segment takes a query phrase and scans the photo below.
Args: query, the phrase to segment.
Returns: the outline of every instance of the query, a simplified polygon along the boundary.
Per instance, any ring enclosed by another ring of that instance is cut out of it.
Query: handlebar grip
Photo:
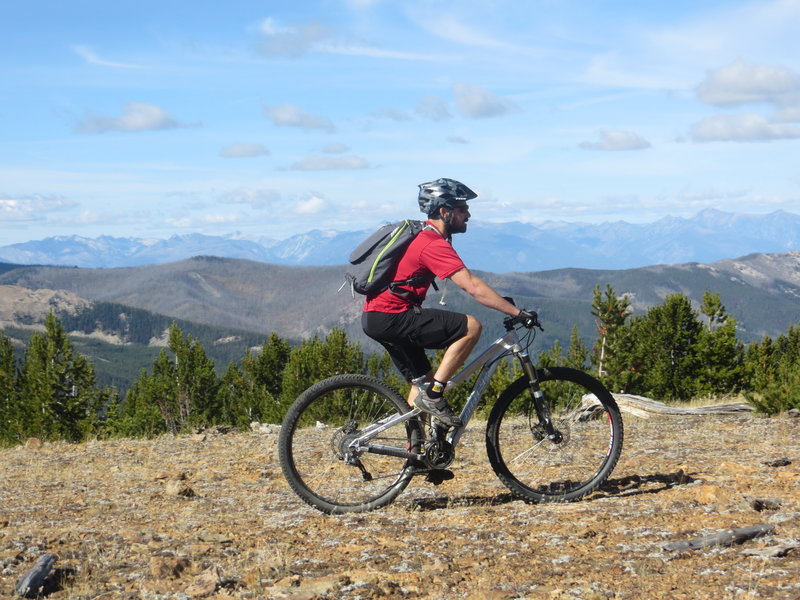
[[[537,311],[529,310],[522,309],[518,315],[514,317],[507,317],[504,321],[507,331],[518,325],[522,325],[530,330],[537,326],[543,332],[543,327],[539,321]]]

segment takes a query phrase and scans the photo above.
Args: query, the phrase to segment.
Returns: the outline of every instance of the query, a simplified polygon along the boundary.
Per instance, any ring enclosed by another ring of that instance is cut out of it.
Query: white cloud
[[[462,20],[458,20],[451,15],[425,15],[419,14],[416,19],[417,24],[429,33],[439,38],[465,46],[484,48],[511,50],[516,53],[524,52],[529,53],[530,49],[512,44],[504,39],[486,34],[483,30],[465,24]]]
[[[302,215],[315,215],[324,212],[328,207],[328,202],[325,200],[317,196],[312,196],[307,199],[300,201],[295,205],[293,212]]]
[[[430,94],[422,97],[415,109],[415,113],[419,116],[425,118],[435,121],[443,121],[451,119],[452,117],[447,104],[445,100],[439,96]]]
[[[348,151],[350,149],[347,145],[340,143],[332,143],[334,144],[328,144],[321,150],[325,153],[330,154],[342,154]]]
[[[797,105],[785,107],[777,111],[773,117],[773,122],[800,122],[800,104]]]
[[[411,120],[411,116],[407,113],[390,107],[385,107],[374,112],[373,116],[380,118],[386,118],[398,122],[406,122]]]
[[[66,210],[76,207],[77,203],[59,195],[42,195],[38,194],[17,196],[5,194],[0,194],[0,222],[11,223],[41,221],[48,220],[48,213]]]
[[[709,72],[706,78],[696,89],[699,99],[706,103],[718,106],[738,106],[750,103],[764,102],[780,106],[800,104],[800,75],[789,69],[782,67],[755,65],[742,60],[737,60],[731,64]]]
[[[319,23],[314,22],[293,26],[280,26],[271,17],[261,22],[260,31],[263,37],[258,47],[259,54],[270,57],[287,57],[294,58],[299,57],[314,49],[317,44],[331,35],[331,30]]]
[[[245,204],[250,206],[255,209],[263,209],[278,206],[281,200],[281,193],[275,190],[252,188],[242,188],[221,194],[220,202],[227,204]]]
[[[447,141],[451,143],[457,144],[461,144],[465,145],[471,143],[466,138],[459,136],[455,135],[447,137]]]
[[[593,142],[586,141],[580,144],[581,148],[589,150],[610,151],[621,151],[638,150],[650,148],[651,144],[646,140],[640,136],[631,132],[619,130],[604,130],[599,133],[598,140]]]
[[[294,127],[311,130],[318,129],[330,132],[335,131],[335,127],[331,121],[327,118],[314,115],[294,105],[288,104],[284,104],[276,106],[264,108],[264,112],[267,118],[276,126],[281,126]]]
[[[457,106],[462,115],[469,118],[485,118],[503,115],[520,110],[512,101],[495,94],[478,85],[466,83],[457,83],[453,87]]]
[[[139,65],[116,62],[107,60],[100,57],[92,51],[89,47],[81,45],[73,45],[72,50],[84,59],[87,63],[95,65],[108,67],[128,69],[143,69],[144,67]]]
[[[370,8],[373,6],[377,5],[380,0],[345,0],[345,3],[351,8],[357,10],[361,10]]]
[[[261,144],[245,143],[236,143],[222,148],[220,152],[220,156],[228,158],[245,158],[250,157],[265,156],[270,154],[270,152],[266,147]]]
[[[220,214],[212,214],[192,216],[171,216],[164,219],[165,224],[172,227],[187,229],[192,229],[201,228],[204,226],[227,225],[236,224],[247,221],[246,215],[230,213],[226,214],[218,213]]]
[[[757,142],[784,139],[795,139],[800,138],[800,128],[770,122],[762,116],[751,113],[745,113],[736,115],[718,115],[709,117],[692,126],[690,132],[691,139],[696,142],[724,141]]]
[[[257,48],[260,55],[271,57],[299,58],[311,52],[317,52],[349,56],[361,56],[373,58],[420,61],[438,60],[434,56],[406,51],[390,50],[336,38],[341,37],[336,30],[318,22],[311,22],[304,24],[288,26],[280,25],[271,17],[262,21],[258,29],[262,39]]]
[[[370,168],[370,164],[364,159],[356,156],[334,157],[310,156],[292,165],[290,170],[309,171],[332,170],[340,170],[363,169]]]
[[[118,117],[110,117],[99,115],[90,115],[84,120],[77,124],[75,130],[79,133],[102,133],[115,130],[129,132],[159,130],[196,126],[201,124],[191,125],[180,123],[166,111],[158,106],[136,102],[129,102],[125,104],[123,113]]]
[[[318,51],[333,54],[352,56],[362,56],[372,58],[416,61],[430,61],[439,60],[436,56],[385,49],[370,46],[358,45],[350,43],[336,42],[324,42],[315,45],[314,49]]]

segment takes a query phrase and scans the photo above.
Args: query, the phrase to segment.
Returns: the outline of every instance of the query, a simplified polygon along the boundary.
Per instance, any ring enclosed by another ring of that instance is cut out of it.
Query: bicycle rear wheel
[[[536,502],[565,502],[579,499],[597,489],[608,477],[617,463],[622,448],[623,426],[619,410],[612,396],[600,382],[584,372],[569,368],[553,367],[538,370],[541,388],[555,426],[560,435],[551,440],[539,422],[532,400],[527,377],[522,377],[511,384],[500,396],[489,417],[486,433],[487,453],[493,469],[503,483],[520,498]],[[591,410],[584,405],[583,396],[592,393],[601,405]]]
[[[365,427],[383,418],[406,413],[411,409],[405,400],[393,389],[374,378],[361,375],[340,375],[319,382],[301,394],[286,414],[278,440],[279,460],[284,474],[292,489],[308,504],[327,514],[368,511],[383,507],[392,502],[405,488],[414,474],[413,462],[406,458],[365,452],[356,454],[349,450],[348,443]],[[412,419],[399,423],[378,435],[369,442],[407,452],[418,443],[421,432],[418,420]]]

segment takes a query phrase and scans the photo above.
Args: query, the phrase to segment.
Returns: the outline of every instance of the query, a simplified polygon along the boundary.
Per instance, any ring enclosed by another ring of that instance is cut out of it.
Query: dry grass
[[[800,598],[800,549],[769,559],[749,557],[744,550],[800,541],[800,420],[745,415],[638,419],[625,415],[626,437],[622,459],[606,487],[585,501],[562,505],[528,505],[513,499],[492,473],[485,458],[482,423],[472,423],[453,466],[457,478],[434,488],[416,479],[395,504],[383,510],[362,515],[328,517],[303,505],[287,488],[277,463],[274,433],[165,437],[152,441],[121,440],[73,445],[60,443],[3,450],[0,459],[0,597],[11,597],[16,580],[46,551],[59,555],[56,565],[68,578],[53,599],[304,598],[422,598],[673,599]],[[776,534],[738,546],[679,553],[664,551],[663,543],[761,523],[772,524]],[[777,509],[757,508],[756,499],[777,500]],[[768,466],[786,456],[790,465]],[[173,495],[188,487],[195,495]]]

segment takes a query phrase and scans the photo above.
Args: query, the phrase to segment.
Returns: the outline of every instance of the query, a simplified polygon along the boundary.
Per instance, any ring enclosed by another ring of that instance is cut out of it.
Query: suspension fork
[[[521,352],[517,354],[524,373],[528,380],[528,384],[531,397],[538,421],[550,440],[557,443],[561,441],[562,435],[554,425],[549,408],[542,392],[538,375],[536,369],[531,360],[529,355],[525,352]]]

